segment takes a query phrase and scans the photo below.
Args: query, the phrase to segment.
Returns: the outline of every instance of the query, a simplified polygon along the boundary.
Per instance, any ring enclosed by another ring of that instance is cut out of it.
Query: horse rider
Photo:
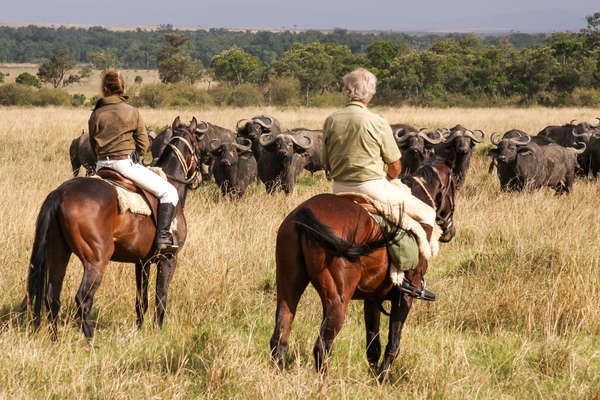
[[[366,195],[400,214],[400,210],[421,225],[427,226],[433,232],[440,232],[435,227],[436,213],[434,209],[417,198],[404,188],[397,178],[401,170],[401,154],[394,139],[392,130],[387,121],[367,108],[376,91],[377,78],[366,69],[359,68],[343,77],[344,93],[349,101],[343,109],[335,112],[327,118],[324,124],[324,142],[322,156],[323,165],[333,180],[333,193],[352,192]],[[420,254],[428,258],[437,252],[437,238],[426,244],[427,252],[420,246]],[[405,278],[402,271],[397,277],[391,277],[395,284],[402,285]],[[391,222],[400,223],[401,215],[396,220]],[[402,266],[397,265],[397,269],[402,270]]]
[[[179,200],[178,192],[169,182],[140,164],[135,162],[131,157],[141,157],[148,150],[149,142],[147,133],[138,110],[127,103],[128,98],[124,94],[124,80],[119,71],[107,71],[102,80],[102,98],[98,100],[89,120],[90,144],[97,157],[97,169],[108,168],[115,170],[158,198],[159,202],[157,220],[157,231],[154,244],[159,252],[165,254],[173,253],[179,247],[174,242],[170,229],[175,212],[175,208]]]

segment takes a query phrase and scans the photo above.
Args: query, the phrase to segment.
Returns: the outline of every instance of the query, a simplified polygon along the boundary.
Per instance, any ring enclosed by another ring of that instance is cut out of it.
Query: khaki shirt
[[[324,142],[322,156],[323,165],[330,168],[330,175],[335,181],[360,182],[385,178],[387,173],[385,165],[399,160],[401,155],[393,136],[391,128],[385,119],[369,111],[365,105],[359,102],[350,102],[347,106],[328,117],[324,124]]]
[[[127,103],[127,98],[122,96],[114,95],[102,98],[98,101],[88,123],[90,136],[90,143],[95,153],[99,159],[108,156],[114,156],[130,154],[135,150],[138,150],[142,156],[147,150],[149,146],[149,140],[142,120],[137,109]]]

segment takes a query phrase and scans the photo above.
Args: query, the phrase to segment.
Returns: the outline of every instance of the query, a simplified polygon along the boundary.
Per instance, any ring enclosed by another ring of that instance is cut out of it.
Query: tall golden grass
[[[246,196],[238,202],[220,199],[213,184],[191,193],[185,207],[190,232],[170,289],[165,327],[160,331],[152,326],[152,309],[142,331],[135,329],[135,281],[133,265],[111,263],[95,299],[96,337],[87,343],[74,316],[74,296],[81,280],[82,264],[72,257],[63,291],[58,342],[51,342],[46,328],[34,333],[25,317],[14,312],[23,296],[36,216],[45,196],[69,177],[68,143],[86,127],[89,110],[52,108],[4,108],[0,110],[0,235],[3,245],[0,256],[0,398],[275,398],[385,398],[536,398],[597,399],[600,395],[600,301],[598,181],[578,179],[570,196],[556,197],[551,189],[528,193],[501,193],[496,175],[488,175],[485,146],[478,146],[465,185],[458,195],[456,213],[457,237],[443,248],[428,270],[428,283],[439,299],[434,303],[417,302],[408,317],[397,359],[386,384],[379,386],[367,367],[362,306],[356,301],[349,308],[344,327],[335,341],[328,378],[315,374],[312,351],[321,317],[320,301],[313,288],[306,290],[293,326],[287,370],[281,374],[269,363],[268,342],[273,329],[275,305],[274,242],[277,228],[284,216],[303,200],[331,188],[321,173],[303,177],[293,196],[266,195],[262,186],[252,186]],[[592,121],[600,112],[590,109],[455,109],[388,108],[375,110],[391,121],[433,127],[458,124],[491,132],[518,128],[533,133],[550,123],[563,123],[574,118]],[[225,109],[141,110],[146,123],[156,126],[167,125],[179,114],[185,121],[194,116],[231,129],[237,120],[265,112],[276,116],[284,127],[318,128],[332,109]],[[385,317],[382,331],[385,344],[387,324]]]

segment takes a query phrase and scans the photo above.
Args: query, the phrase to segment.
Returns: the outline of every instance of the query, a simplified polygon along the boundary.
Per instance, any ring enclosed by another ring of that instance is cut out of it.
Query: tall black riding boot
[[[157,214],[157,232],[155,242],[156,249],[161,253],[168,254],[174,253],[178,248],[177,244],[174,243],[174,239],[170,232],[170,228],[174,215],[175,208],[172,204],[167,203],[163,204],[159,204]]]

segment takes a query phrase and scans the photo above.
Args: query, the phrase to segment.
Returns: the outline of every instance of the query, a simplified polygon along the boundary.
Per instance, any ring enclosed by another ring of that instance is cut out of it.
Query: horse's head
[[[197,171],[199,167],[198,155],[201,151],[195,133],[198,126],[195,116],[188,126],[182,124],[178,116],[172,123],[172,128],[173,134],[169,141],[165,150],[156,164],[162,167],[169,178],[177,183],[186,184],[194,182],[197,178]],[[177,160],[177,162],[169,161],[170,160]],[[177,175],[182,176],[181,180]],[[174,155],[175,157],[169,156]]]
[[[442,232],[440,239],[441,242],[448,242],[455,236],[456,230],[453,220],[453,216],[455,207],[456,178],[451,167],[452,162],[441,158],[434,158],[427,161],[419,170],[416,175],[421,177],[426,183],[428,194],[436,209],[436,224],[441,228]]]

